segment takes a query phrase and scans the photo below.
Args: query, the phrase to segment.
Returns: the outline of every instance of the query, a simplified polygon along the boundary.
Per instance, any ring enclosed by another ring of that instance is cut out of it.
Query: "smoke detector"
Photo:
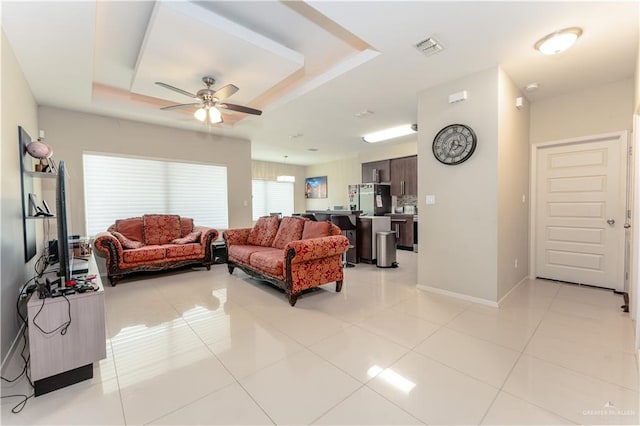
[[[443,50],[444,48],[440,42],[433,37],[428,37],[428,38],[420,42],[415,45],[416,49],[421,52],[427,56],[433,55]]]

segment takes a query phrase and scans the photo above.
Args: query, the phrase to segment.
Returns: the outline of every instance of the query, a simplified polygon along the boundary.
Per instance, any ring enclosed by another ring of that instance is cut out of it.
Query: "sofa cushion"
[[[193,232],[194,227],[194,223],[192,218],[190,218],[180,217],[180,218],[181,237],[184,237]]]
[[[181,237],[180,216],[176,215],[144,215],[143,218],[144,240],[147,245],[157,245],[166,244],[173,240]]]
[[[146,261],[151,261],[163,259],[165,258],[166,252],[165,248],[161,246],[155,245],[149,245],[140,248],[123,251],[123,260],[128,263],[134,263]]]
[[[329,236],[330,228],[330,222],[325,221],[317,222],[309,220],[304,222],[304,227],[301,239],[307,239],[323,237]]]
[[[271,246],[278,231],[279,218],[275,216],[266,216],[260,218],[251,230],[247,240],[248,244],[266,247],[270,247]]]
[[[172,244],[180,244],[199,243],[202,234],[201,230],[197,232],[192,232],[181,238],[178,238],[171,241]]]
[[[301,240],[305,219],[297,217],[285,217],[280,221],[280,225],[274,240],[272,246],[276,248],[283,249],[290,241]]]
[[[128,238],[119,232],[115,231],[111,232],[111,234],[116,237],[124,249],[136,249],[144,246],[144,243],[143,243],[139,241],[135,241]]]
[[[254,252],[274,250],[272,247],[267,247],[252,245],[232,245],[229,246],[227,255],[229,259],[243,263],[250,264],[250,257]],[[283,252],[280,250],[281,254]]]
[[[201,244],[192,243],[191,244],[171,245],[165,245],[167,258],[176,258],[190,256],[198,256],[202,255],[203,250]]]
[[[265,250],[252,253],[249,262],[251,266],[259,270],[279,278],[284,278],[284,257],[282,249],[273,248],[270,250]]]
[[[142,242],[144,242],[143,229],[143,221],[142,217],[135,217],[126,219],[116,220],[115,226],[115,230],[131,240]]]

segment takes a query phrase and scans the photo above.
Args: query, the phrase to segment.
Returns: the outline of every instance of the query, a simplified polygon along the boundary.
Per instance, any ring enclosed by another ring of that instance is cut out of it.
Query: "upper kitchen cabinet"
[[[362,179],[361,183],[373,183],[390,182],[391,179],[390,174],[390,160],[382,160],[378,161],[366,163],[362,163]]]
[[[407,195],[417,196],[417,156],[410,156],[408,157],[396,158],[390,160],[391,190],[391,194],[396,196]]]

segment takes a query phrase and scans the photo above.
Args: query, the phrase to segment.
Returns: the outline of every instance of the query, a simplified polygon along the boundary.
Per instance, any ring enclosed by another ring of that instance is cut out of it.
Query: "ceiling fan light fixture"
[[[216,108],[211,106],[208,110],[209,121],[212,125],[213,124],[222,122],[222,117],[220,111]]]
[[[202,122],[203,122],[206,120],[207,116],[207,110],[204,108],[199,108],[199,109],[195,111],[194,116],[196,119]]]
[[[417,132],[417,126],[414,124],[406,124],[404,125],[386,129],[376,132],[364,135],[362,139],[366,142],[370,143],[374,143],[412,134]]]
[[[554,55],[565,51],[571,47],[582,34],[582,29],[578,27],[572,27],[559,30],[547,35],[534,44],[535,49],[546,55]]]

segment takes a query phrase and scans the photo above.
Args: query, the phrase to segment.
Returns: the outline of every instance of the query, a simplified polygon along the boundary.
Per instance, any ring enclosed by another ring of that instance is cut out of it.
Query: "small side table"
[[[215,264],[225,264],[227,261],[227,250],[225,242],[220,240],[212,242],[213,262]]]

